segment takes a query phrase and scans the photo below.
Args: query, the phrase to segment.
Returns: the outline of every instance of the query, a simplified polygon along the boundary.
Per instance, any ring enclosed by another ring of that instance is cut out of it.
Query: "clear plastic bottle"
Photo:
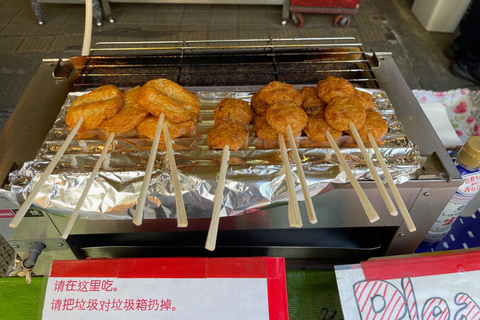
[[[480,190],[480,137],[476,136],[472,136],[466,142],[458,154],[455,160],[456,166],[465,181],[457,190],[454,195],[435,222],[423,241],[422,245],[428,245],[442,240],[444,236],[448,234],[453,224],[456,220],[461,212]]]

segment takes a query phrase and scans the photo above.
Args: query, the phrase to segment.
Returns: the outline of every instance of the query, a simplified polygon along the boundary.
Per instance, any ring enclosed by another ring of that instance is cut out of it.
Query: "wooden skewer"
[[[395,207],[395,206],[382,181],[366,148],[354,124],[350,121],[349,126],[351,131],[359,147],[367,165],[370,171],[378,189],[389,211],[392,216],[397,216],[398,212]]]
[[[67,239],[76,220],[79,214],[81,208],[95,179],[102,164],[109,150],[109,148],[115,136],[115,132],[111,132],[108,137],[101,153],[92,172],[78,201],[76,206],[69,219],[61,237],[63,239]]]
[[[60,159],[75,136],[77,132],[83,123],[84,119],[80,118],[77,123],[71,131],[58,151],[37,182],[25,201],[17,212],[15,216],[12,220],[9,225],[12,228],[16,228],[19,224],[35,199],[36,196],[52,172]]]
[[[174,152],[172,145],[172,141],[170,137],[168,126],[164,123],[163,130],[165,139],[167,155],[169,161],[171,172],[171,176],[173,183],[174,190],[176,202],[177,227],[188,227],[188,222],[184,203],[183,199],[181,186],[179,181]]]
[[[409,231],[412,232],[416,231],[416,228],[410,215],[401,196],[389,171],[381,153],[372,134],[368,133],[368,137],[377,157],[379,163],[382,169],[388,184],[391,190],[400,212],[404,220]]]
[[[288,153],[286,147],[285,140],[283,134],[279,133],[278,136],[280,146],[281,156],[284,168],[289,196],[289,200],[288,215],[289,225],[293,227],[302,227],[303,223],[301,217],[300,210],[298,204],[298,200],[296,194],[295,187],[288,157]]]
[[[326,131],[326,135],[329,142],[331,146],[335,153],[341,167],[342,167],[356,192],[367,215],[369,219],[372,223],[380,219],[377,213],[369,200],[352,172],[349,167],[342,155],[341,152],[332,136],[329,131]]]
[[[207,237],[205,248],[208,250],[213,251],[216,246],[216,241],[218,232],[220,213],[226,176],[226,172],[228,167],[229,155],[229,145],[224,146],[219,174],[217,187],[214,198],[214,203],[211,221]]]
[[[297,169],[298,176],[301,184],[307,210],[310,222],[314,224],[318,222],[315,211],[309,191],[308,186],[303,169],[302,164],[295,141],[292,130],[290,124],[287,127],[287,134],[290,145],[294,158]]]
[[[145,205],[149,184],[150,184],[151,176],[156,157],[163,124],[164,120],[164,114],[162,113],[159,118],[156,129],[155,135],[153,140],[149,158],[146,169],[141,191],[138,199],[137,206],[133,219],[133,223],[138,226],[142,224],[143,216],[143,210]]]

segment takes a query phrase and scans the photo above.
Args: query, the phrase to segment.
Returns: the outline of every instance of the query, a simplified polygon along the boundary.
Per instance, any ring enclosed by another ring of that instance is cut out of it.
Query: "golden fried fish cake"
[[[253,112],[248,102],[239,99],[229,98],[223,98],[217,105],[214,110],[215,121],[227,119],[233,120],[241,123],[244,125],[249,125],[253,118]]]
[[[253,95],[251,101],[251,106],[255,114],[263,116],[265,115],[267,110],[269,106],[265,101],[263,101],[258,93],[257,93]]]
[[[327,121],[320,117],[309,117],[307,124],[304,130],[308,137],[314,141],[319,142],[328,142],[326,135],[327,130],[329,131],[334,139],[336,139],[342,136],[342,131],[336,129],[329,125]]]
[[[72,104],[66,114],[66,122],[69,127],[74,127],[81,117],[84,121],[80,129],[89,130],[96,128],[103,120],[113,117],[120,109],[124,103],[123,93],[119,89],[112,85],[105,85],[77,98]]]
[[[324,111],[325,120],[334,128],[341,131],[349,130],[349,123],[352,122],[358,130],[364,126],[366,117],[366,111],[361,104],[361,103],[353,98],[340,98],[335,100],[326,107]]]
[[[375,110],[375,104],[373,100],[371,95],[367,92],[356,90],[354,98],[358,100],[363,106],[366,110]]]
[[[200,100],[191,92],[174,82],[167,79],[160,78],[148,81],[140,90],[138,96],[138,103],[145,109],[158,117],[162,112],[169,121],[180,123],[191,119],[200,112]]]
[[[227,144],[230,150],[234,151],[245,148],[247,144],[248,132],[244,125],[236,121],[227,119],[216,122],[209,132],[207,137],[209,144],[212,149],[223,149]]]
[[[274,142],[278,141],[278,134],[279,132],[272,128],[267,122],[265,117],[259,116],[258,115],[254,117],[254,126],[255,132],[258,138],[267,141]],[[296,131],[298,132],[293,132],[293,134],[295,138],[301,136],[302,132],[303,131]]]
[[[278,81],[273,81],[261,88],[258,93],[260,99],[270,106],[277,102],[284,101],[293,101],[297,106],[301,106],[303,99],[301,95],[292,85]]]
[[[195,117],[185,122],[179,123],[172,122],[165,118],[163,123],[166,124],[169,130],[170,136],[172,140],[187,134],[191,132],[195,129],[196,125],[196,119]],[[159,117],[150,114],[137,125],[136,128],[140,133],[152,139],[154,138]],[[164,135],[162,130],[161,139],[164,139]]]
[[[266,115],[266,119],[268,123],[274,129],[282,134],[286,134],[286,129],[289,124],[293,132],[298,132],[303,130],[307,124],[308,117],[304,110],[300,107],[294,102],[288,101],[281,101],[283,102],[278,102],[271,106],[267,111]]]
[[[308,117],[316,117],[325,119],[324,118],[324,113],[325,107],[316,107],[311,109],[307,111],[306,112]]]
[[[299,91],[303,98],[303,102],[301,107],[308,113],[311,110],[317,108],[322,108],[326,106],[326,103],[319,99],[316,92],[316,88],[312,87],[304,87]]]
[[[122,109],[116,114],[112,117],[108,119],[103,121],[99,126],[100,128],[105,130],[110,131],[117,133],[121,133],[126,132],[136,127],[148,114],[148,112],[138,104],[137,99],[138,93],[140,89],[139,85],[124,92],[124,105]]]
[[[376,140],[378,140],[385,135],[388,131],[388,126],[386,122],[383,118],[378,112],[374,111],[367,111],[367,115],[366,119],[365,124],[362,128],[357,130],[363,142],[367,142],[369,141],[368,137],[368,133],[371,133]],[[347,133],[353,136],[350,130],[346,130]]]
[[[338,78],[329,76],[324,80],[319,81],[317,85],[316,90],[318,98],[328,104],[339,98],[343,98],[354,97],[356,91],[354,87],[347,80],[343,78]]]

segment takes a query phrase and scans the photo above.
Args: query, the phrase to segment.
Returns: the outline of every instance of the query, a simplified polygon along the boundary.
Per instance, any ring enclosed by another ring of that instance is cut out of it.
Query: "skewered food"
[[[195,129],[196,125],[196,119],[195,117],[187,121],[180,123],[176,123],[171,121],[167,119],[164,120],[164,124],[166,124],[169,130],[170,136],[171,139],[175,139],[191,132]],[[159,117],[150,114],[144,119],[136,126],[137,130],[144,135],[152,139],[154,138]],[[164,139],[163,131],[160,139]]]
[[[254,118],[254,127],[257,137],[263,140],[273,142],[277,142],[278,140],[278,132],[269,125],[265,117],[256,115]],[[301,130],[297,131],[294,131],[293,134],[295,138],[301,136],[302,132]]]
[[[321,117],[315,116],[313,117],[309,117],[307,124],[304,130],[308,137],[314,141],[319,142],[319,143],[328,141],[326,135],[327,129],[335,140],[341,136],[342,136],[342,131],[334,129],[325,119]]]
[[[235,151],[246,147],[248,135],[248,131],[244,125],[234,120],[227,119],[216,122],[208,134],[207,137],[209,144],[212,149],[223,149],[227,144],[230,150],[234,150]]]
[[[342,131],[349,130],[349,123],[352,122],[358,130],[364,126],[366,117],[366,111],[362,105],[359,101],[353,98],[338,98],[331,103],[325,108],[324,112],[325,120],[334,128]]]
[[[371,133],[376,141],[382,137],[386,134],[388,130],[388,126],[386,122],[378,112],[374,111],[367,111],[367,115],[366,120],[364,126],[360,129],[357,130],[363,142],[367,142],[369,141],[368,137],[368,133]],[[351,135],[351,130],[345,131]]]
[[[158,117],[162,112],[167,119],[173,122],[184,122],[190,120],[200,112],[200,102],[196,96],[191,92],[174,82],[167,79],[160,78],[148,81],[140,90],[137,98],[140,105],[148,111]]]
[[[319,99],[317,95],[316,90],[314,87],[304,87],[299,91],[303,98],[302,108],[307,112],[307,114],[313,109],[326,107],[326,103]]]
[[[223,120],[228,119],[236,121],[244,125],[249,125],[253,118],[253,112],[248,102],[239,99],[229,98],[223,98],[217,105],[214,110],[215,121]]]
[[[252,109],[254,110],[255,114],[263,116],[265,115],[267,110],[269,106],[265,101],[263,101],[258,93],[257,93],[252,96],[251,103]]]
[[[295,89],[292,85],[278,81],[273,81],[261,88],[258,93],[260,99],[270,106],[277,102],[282,101],[293,101],[297,106],[301,106],[303,99],[299,92]]]
[[[345,79],[341,78],[337,78],[329,76],[324,80],[319,81],[316,88],[318,98],[328,104],[332,103],[335,99],[342,98],[347,98],[354,97],[356,91],[354,87]]]
[[[105,130],[110,131],[117,133],[121,133],[126,132],[136,127],[148,114],[148,112],[138,104],[137,99],[138,93],[140,89],[139,85],[124,92],[124,105],[122,109],[116,114],[112,117],[102,122],[99,126],[100,128]]]
[[[82,130],[88,130],[96,128],[104,120],[113,117],[120,109],[124,103],[123,93],[119,89],[112,85],[106,85],[98,88],[87,94],[78,97],[71,105],[66,115],[66,122],[69,127],[74,127],[82,117],[84,121],[81,127]]]
[[[268,123],[273,129],[282,134],[286,134],[286,129],[289,124],[293,132],[298,132],[303,130],[307,124],[308,117],[303,109],[298,106],[295,102],[289,101],[282,101],[276,103],[268,108],[266,115],[266,119]]]
[[[354,98],[360,102],[366,110],[375,110],[375,104],[373,100],[371,95],[367,92],[356,90]]]

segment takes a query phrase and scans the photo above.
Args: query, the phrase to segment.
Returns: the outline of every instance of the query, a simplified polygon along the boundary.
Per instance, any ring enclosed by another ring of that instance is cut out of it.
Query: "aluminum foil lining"
[[[117,135],[106,159],[81,208],[80,216],[84,219],[132,219],[141,187],[152,141],[134,130]],[[286,204],[288,200],[287,186],[277,143],[265,142],[256,138],[251,124],[248,149],[231,152],[224,193],[224,214],[232,216],[267,208],[268,206]],[[250,101],[253,92],[204,92],[195,92],[201,102],[200,121],[194,133],[175,140],[173,145],[188,218],[211,218],[222,150],[209,150],[206,136],[214,121],[213,109],[222,98],[229,97]],[[57,167],[47,180],[35,200],[34,205],[54,213],[68,215],[73,211],[101,151],[108,133],[99,129],[78,134],[61,158]],[[378,90],[367,90],[373,95],[377,110],[388,123],[389,129],[379,146],[391,173],[398,183],[407,182],[411,174],[420,167],[419,148],[408,139],[385,92]],[[34,161],[26,162],[21,169],[10,174],[10,190],[1,190],[0,197],[16,203],[22,203],[69,133],[65,120],[65,115],[72,102],[86,92],[75,92],[69,94],[52,129],[48,134]],[[348,181],[328,143],[321,144],[313,142],[306,136],[296,138],[309,188],[312,197]],[[176,207],[172,179],[163,141],[159,146],[144,213],[145,219],[176,218]],[[338,141],[343,154],[358,180],[372,180],[371,175],[355,142],[349,135],[343,135]],[[293,159],[291,166],[293,171],[298,198],[303,201],[303,196]],[[369,149],[376,164],[374,151]]]

